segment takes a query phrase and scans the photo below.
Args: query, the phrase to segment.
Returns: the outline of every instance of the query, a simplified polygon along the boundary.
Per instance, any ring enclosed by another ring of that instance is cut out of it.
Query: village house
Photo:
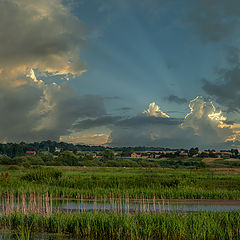
[[[36,155],[36,151],[26,151],[26,154],[32,155]]]
[[[141,153],[134,152],[131,154],[131,158],[141,158]]]
[[[188,157],[188,153],[182,152],[178,154],[180,155],[179,156],[183,158],[187,158]]]

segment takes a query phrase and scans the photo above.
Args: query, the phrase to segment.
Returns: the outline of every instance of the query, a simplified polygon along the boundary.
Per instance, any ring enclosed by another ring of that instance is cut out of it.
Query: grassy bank
[[[124,214],[118,215],[114,213],[104,213],[98,212],[94,213],[74,214],[57,213],[46,217],[36,214],[29,214],[25,215],[18,213],[14,213],[0,216],[0,226],[7,229],[14,230],[21,228],[21,231],[34,232],[60,233],[73,235],[77,238],[106,239],[240,239],[240,211],[233,212],[212,212],[182,213],[160,213],[148,214],[144,213],[130,214]]]
[[[44,168],[14,170],[3,168],[0,177],[0,194],[4,195],[8,192],[21,194],[23,192],[28,194],[29,192],[44,193],[47,191],[54,197],[87,198],[98,198],[123,197],[127,195],[130,198],[136,198],[179,199],[240,199],[240,174],[225,173],[215,170],[205,169],[207,170],[185,169],[154,169],[130,168],[132,169],[120,168],[65,168],[61,169],[56,167],[48,168]]]

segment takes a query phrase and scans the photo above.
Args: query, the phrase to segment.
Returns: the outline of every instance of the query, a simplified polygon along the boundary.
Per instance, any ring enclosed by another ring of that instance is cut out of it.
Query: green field
[[[42,193],[48,191],[53,197],[86,198],[104,197],[108,198],[112,196],[117,197],[123,197],[127,195],[130,198],[149,198],[166,199],[240,199],[240,176],[237,169],[220,170],[218,169],[172,169],[150,168],[130,168],[70,167],[40,167],[32,169],[22,169],[6,166],[2,166],[0,170],[0,191],[1,195],[8,193],[21,193],[38,192]]]

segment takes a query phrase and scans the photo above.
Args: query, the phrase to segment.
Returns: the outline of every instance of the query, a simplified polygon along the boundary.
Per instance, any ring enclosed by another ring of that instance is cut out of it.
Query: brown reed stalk
[[[156,212],[156,202],[155,195],[154,193],[153,202],[153,211]]]
[[[50,194],[50,213],[51,215],[53,211],[51,210],[53,210],[52,205],[52,194]]]
[[[158,208],[159,212],[161,212],[161,204],[159,200],[158,205],[159,210]]]
[[[106,195],[104,193],[104,203],[103,210],[105,213],[106,207]]]
[[[46,216],[50,215],[49,214],[48,200],[48,194],[46,191],[45,196],[45,200],[44,198],[45,202],[45,208]]]
[[[33,202],[34,212],[38,211],[37,210],[36,207],[37,209],[36,200],[36,196],[34,191],[33,193]]]
[[[25,214],[26,212],[26,201],[24,192],[22,192],[22,213]]]
[[[16,209],[18,212],[20,208],[20,204],[19,193],[17,195],[17,202]]]

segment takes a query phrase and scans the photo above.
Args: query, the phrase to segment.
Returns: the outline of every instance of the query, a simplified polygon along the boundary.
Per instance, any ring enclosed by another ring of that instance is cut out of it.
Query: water
[[[240,210],[240,201],[210,201],[212,200],[204,201],[187,201],[189,200],[181,201],[170,201],[172,200],[159,201],[160,205],[156,200],[155,204],[151,201],[152,202],[143,201],[129,201],[129,212],[140,211],[144,212],[165,211],[182,211],[186,212],[199,211],[227,211]],[[97,201],[83,200],[85,201],[73,200],[58,200],[53,202],[53,203],[58,209],[66,211],[84,211],[82,210],[89,211],[109,211],[113,210],[113,204],[109,202],[104,202],[99,200]],[[128,211],[128,206],[125,202],[121,202],[121,204],[119,200],[115,202],[115,208],[114,206],[115,211],[120,212],[124,212]]]
[[[134,200],[112,199],[112,201],[99,199],[91,200],[81,199],[83,200],[69,199],[50,199],[52,198],[46,200],[48,201],[42,199],[40,205],[44,212],[48,206],[52,206],[52,212],[57,210],[67,212],[74,212],[103,211],[107,212],[112,211],[119,213],[140,211],[143,212],[163,212],[180,211],[184,212],[201,211],[227,211],[240,210],[240,201],[220,200],[152,200],[144,200],[142,199],[138,200]],[[33,203],[28,198],[23,201],[14,199],[0,199],[0,215],[7,206],[12,209],[17,208],[21,210],[24,205],[26,209],[30,209],[33,207]],[[70,236],[43,233],[41,234],[34,234],[30,239],[39,240],[49,240],[72,239]],[[0,232],[0,240],[8,240],[20,239],[12,232]],[[36,205],[39,209],[39,203],[35,202]]]
[[[196,211],[227,211],[240,210],[240,201],[226,200],[145,200],[130,200],[117,199],[105,200],[105,201],[101,199],[89,200],[84,199],[80,200],[72,199],[49,199],[46,201],[41,201],[40,207],[37,201],[33,207],[33,202],[28,199],[24,200],[24,207],[27,209],[35,209],[33,210],[39,209],[46,210],[46,208],[50,209],[47,213],[58,210],[66,212],[79,212],[98,211],[102,211],[129,212],[137,212],[135,211],[147,212],[177,211],[189,212]],[[0,211],[7,207],[11,209],[21,209],[23,205],[22,201],[13,200],[7,205],[6,203],[7,199],[0,199]]]

